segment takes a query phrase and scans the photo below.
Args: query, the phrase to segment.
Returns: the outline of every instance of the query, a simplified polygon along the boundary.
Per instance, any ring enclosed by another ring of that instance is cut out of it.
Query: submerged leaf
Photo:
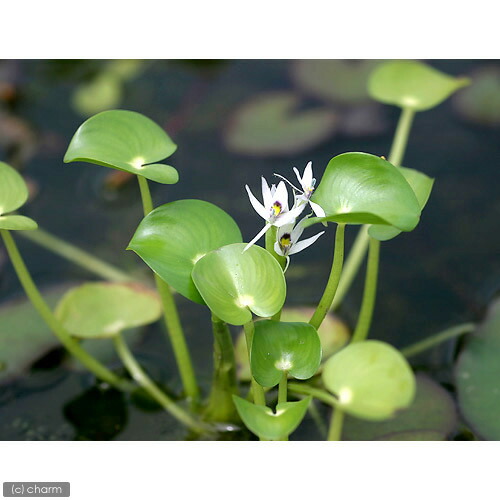
[[[179,200],[161,206],[155,209],[144,218],[139,225],[128,247],[139,255],[153,271],[181,294],[191,300],[203,304],[204,302],[197,289],[192,279],[191,274],[195,264],[199,259],[211,251],[219,248],[228,244],[242,242],[241,233],[235,221],[225,211],[210,203],[199,200]]]
[[[439,71],[423,63],[416,61],[386,61],[375,68],[370,78],[368,87],[371,96],[380,102],[418,111],[430,109],[438,105],[456,91],[470,83],[469,78],[455,78]]]
[[[163,129],[150,119],[139,113],[123,110],[112,110],[102,112],[86,120],[79,128],[73,137],[64,158],[64,162],[84,161],[113,168],[142,176],[157,182],[167,184],[175,184],[178,180],[178,173],[173,167],[156,163],[174,154],[177,147]]]

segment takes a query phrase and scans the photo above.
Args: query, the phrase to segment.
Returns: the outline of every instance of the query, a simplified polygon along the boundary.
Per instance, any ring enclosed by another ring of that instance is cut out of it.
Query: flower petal
[[[304,173],[302,179],[302,184],[304,191],[308,188],[312,187],[313,178],[312,165],[312,161],[310,161],[305,168]]]
[[[296,206],[289,211],[282,214],[278,218],[273,224],[278,227],[288,224],[294,221],[300,214],[305,208],[306,204],[305,203],[300,205]]]
[[[260,232],[247,244],[243,251],[244,252],[249,248],[259,239],[271,228],[271,224],[266,224]]]
[[[326,215],[324,211],[321,207],[321,206],[316,203],[309,200],[311,207],[317,217],[322,217],[320,218],[326,217]]]
[[[252,193],[248,185],[245,185],[250,201],[252,205],[255,210],[260,216],[266,220],[268,219],[269,213],[266,209],[256,198]]]
[[[276,253],[277,254],[281,256],[284,256],[284,254],[277,240],[274,244],[274,250]]]
[[[261,181],[262,187],[263,203],[266,210],[269,210],[272,204],[272,196],[271,191],[267,182],[265,178],[262,175]]]
[[[325,231],[323,231],[311,237],[294,244],[289,252],[289,255],[295,254],[303,250],[313,244]]]
[[[303,187],[302,176],[301,178],[299,170],[295,167],[293,167],[293,170],[298,180],[300,185]]]
[[[288,192],[286,186],[286,184],[282,181],[280,181],[276,189],[276,191],[274,195],[274,200],[272,201],[276,201],[280,203],[282,207],[282,211],[288,211]]]

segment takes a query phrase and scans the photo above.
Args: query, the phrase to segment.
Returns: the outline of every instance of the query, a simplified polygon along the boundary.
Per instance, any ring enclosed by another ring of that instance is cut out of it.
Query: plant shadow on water
[[[236,219],[246,242],[262,228],[245,196],[244,184],[254,185],[262,174],[269,180],[278,171],[289,177],[295,165],[301,169],[312,159],[318,178],[331,158],[346,151],[364,151],[387,156],[399,110],[368,101],[362,87],[342,102],[341,91],[328,96],[305,80],[297,61],[254,61],[150,61],[124,67],[101,61],[0,61],[1,76],[13,94],[0,90],[0,160],[16,164],[31,187],[32,199],[24,211],[45,229],[142,279],[149,279],[146,267],[134,253],[125,250],[141,219],[141,198],[135,182],[119,171],[98,170],[89,165],[64,165],[62,160],[73,133],[88,115],[110,107],[137,110],[163,126],[179,147],[169,162],[181,173],[178,185],[151,184],[155,205],[186,198],[201,199],[218,205]],[[490,109],[470,112],[474,95],[464,102],[456,97],[416,117],[403,165],[419,169],[437,181],[418,228],[383,245],[380,258],[381,275],[370,337],[402,348],[454,324],[481,320],[500,285],[500,235],[494,229],[500,215],[498,192],[498,122]],[[196,439],[187,429],[144,395],[120,393],[72,366],[48,334],[22,361],[22,369],[7,380],[0,377],[0,440],[173,440]],[[446,418],[437,431],[419,439],[470,439],[469,427],[457,416],[450,394],[456,395],[453,367],[461,340],[452,340],[411,360],[419,372],[417,394],[419,404],[440,390],[449,389],[439,410]],[[331,230],[306,252],[296,256],[287,274],[287,306],[313,306],[319,300],[329,272],[333,238]],[[158,322],[135,333],[134,352],[152,378],[176,394],[183,390],[172,352]],[[177,294],[176,298],[201,389],[208,393],[212,375],[212,336],[208,311]],[[35,281],[45,289],[97,279],[97,277],[19,237],[19,246]],[[311,134],[292,150],[285,132],[271,146],[259,149],[264,137],[238,136],[238,124],[252,122],[264,108],[269,115],[266,119],[276,128],[303,127]],[[310,440],[325,439],[329,407],[316,401],[291,439]],[[22,299],[20,284],[0,247],[0,308]],[[364,277],[360,272],[337,313],[353,329],[361,301]],[[483,61],[435,61],[430,65],[452,75],[470,75],[489,64]],[[338,89],[350,79],[366,78],[367,67],[352,74],[336,67]],[[360,439],[390,438],[390,431],[364,428],[359,430]],[[220,433],[218,439],[256,439],[247,430]],[[350,247],[358,230],[346,227],[346,249]],[[346,440],[356,436],[356,423],[346,422]],[[316,109],[304,125],[300,122],[310,110]],[[241,329],[230,328],[235,340]],[[428,374],[443,386],[428,382]],[[402,425],[398,432],[413,430]],[[93,97],[104,96],[100,105]],[[498,69],[498,61],[488,65]]]

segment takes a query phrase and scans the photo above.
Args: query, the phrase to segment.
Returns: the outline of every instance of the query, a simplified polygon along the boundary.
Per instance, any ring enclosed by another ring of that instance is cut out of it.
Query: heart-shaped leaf
[[[300,96],[292,92],[269,92],[259,96],[242,105],[232,117],[225,130],[224,136],[226,145],[229,150],[239,153],[261,156],[278,155],[291,155],[305,150],[318,144],[331,135],[336,127],[337,117],[329,108],[319,108],[304,110],[296,110],[300,103]]]
[[[458,358],[455,374],[459,405],[463,416],[477,434],[484,439],[491,440],[500,440],[500,361],[500,300],[498,299],[490,306],[486,319],[482,324],[472,335]]]
[[[191,273],[196,262],[202,257],[211,251],[232,243],[242,242],[241,232],[233,219],[225,211],[210,203],[199,200],[179,200],[160,206],[148,214],[140,223],[128,247],[139,255],[154,272],[181,294],[191,300],[204,305],[204,302],[192,280]]]
[[[282,307],[286,296],[286,285],[284,275],[281,267],[271,254],[262,248],[255,245],[243,252],[246,245],[242,243],[235,243],[221,248],[208,253],[195,264],[192,274],[193,281],[204,300],[213,313],[227,323],[237,325],[242,325],[252,320],[252,312],[261,317],[270,317],[277,313]]]
[[[429,198],[435,180],[416,170],[403,167],[400,167],[399,169],[413,190],[422,211]],[[370,236],[381,241],[386,241],[391,239],[400,234],[402,232],[393,227],[385,225],[371,225],[368,230]]]
[[[415,393],[415,377],[408,363],[398,350],[383,342],[374,340],[352,343],[334,355],[325,363],[323,371],[323,381],[327,389],[333,393],[338,399],[339,405],[346,413],[363,419],[377,421],[392,417],[396,411],[407,407],[412,403]]]
[[[0,229],[13,230],[33,230],[38,228],[37,223],[29,217],[18,215],[5,215],[0,217]]]
[[[316,329],[308,323],[296,322],[281,322],[269,320],[255,322],[255,330],[252,343],[250,360],[252,373],[256,381],[264,387],[273,387],[279,383],[285,371],[295,378],[305,380],[313,376],[318,369],[321,362],[321,343]]]
[[[2,215],[16,210],[24,204],[28,198],[28,190],[24,180],[20,174],[13,168],[4,162],[0,162],[0,215]]]
[[[399,169],[380,157],[365,153],[353,152],[339,155],[330,160],[319,185],[312,198],[317,203],[322,207],[326,214],[324,219],[312,218],[306,225],[320,221],[331,221],[350,224],[385,224],[394,226],[403,231],[410,231],[418,224],[420,213],[420,206],[412,189]]]
[[[418,374],[416,378],[416,392],[414,401],[408,408],[398,411],[394,418],[381,422],[372,422],[349,416],[345,419],[342,436],[344,440],[364,441],[369,440],[444,440],[457,429],[458,417],[455,404],[449,393],[426,375]]]
[[[422,111],[435,107],[456,91],[470,83],[469,78],[455,78],[439,71],[423,63],[416,61],[387,61],[375,68],[369,80],[368,88],[371,96],[380,102],[418,111]]]
[[[65,163],[77,161],[83,161],[109,167],[139,175],[157,182],[167,184],[175,184],[178,180],[178,173],[173,167],[157,163],[172,155],[177,147],[162,128],[148,118],[139,113],[125,110],[111,110],[102,112],[86,120],[78,129],[71,141],[64,158]]]
[[[60,301],[56,309],[55,314],[69,333],[76,337],[83,338],[101,338],[112,337],[123,330],[151,323],[157,320],[161,314],[161,303],[156,293],[142,286],[135,284],[128,284],[99,282],[100,283],[88,283],[67,292]]]
[[[278,404],[275,413],[268,407],[261,405],[256,405],[238,396],[233,396],[234,403],[241,418],[244,423],[249,430],[258,436],[270,440],[280,440],[282,437],[290,435],[299,425],[304,417],[311,399],[309,396],[298,402],[290,402]]]

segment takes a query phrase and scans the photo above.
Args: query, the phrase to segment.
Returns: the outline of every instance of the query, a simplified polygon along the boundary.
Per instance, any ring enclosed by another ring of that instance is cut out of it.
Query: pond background
[[[113,107],[139,111],[163,126],[179,147],[169,161],[180,173],[180,182],[173,186],[150,184],[155,205],[182,198],[200,198],[218,205],[234,217],[247,241],[261,228],[261,220],[252,209],[244,189],[245,183],[258,193],[262,174],[270,181],[274,171],[291,178],[293,165],[301,169],[311,160],[318,179],[332,156],[352,150],[387,156],[400,111],[366,101],[327,101],[302,90],[293,76],[295,60],[176,61],[144,61],[120,82]],[[478,103],[481,113],[465,115],[458,94],[438,107],[416,115],[403,164],[437,179],[418,228],[382,245],[378,297],[370,336],[403,347],[453,324],[480,319],[500,283],[500,236],[497,229],[500,212],[498,163],[500,159],[499,121],[491,118],[493,103]],[[33,188],[33,198],[23,211],[43,228],[131,272],[144,267],[136,255],[124,250],[142,217],[142,205],[135,179],[117,188],[109,188],[111,170],[92,165],[63,163],[62,159],[72,136],[86,117],[75,105],[75,93],[107,71],[109,61],[12,61],[0,61],[0,159],[18,167]],[[186,433],[167,414],[140,401],[130,401],[124,395],[94,387],[90,376],[61,369],[57,350],[21,377],[0,386],[0,439],[116,439],[133,440],[186,439]],[[338,119],[328,136],[295,152],[267,155],[232,150],[227,141],[235,113],[250,100],[268,92],[293,92],[301,98],[301,108],[328,108]],[[333,233],[332,228],[309,249],[295,257],[287,277],[288,289],[287,305],[314,304],[319,300],[330,269]],[[37,284],[44,287],[99,278],[21,238],[15,238]],[[198,378],[205,389],[209,386],[212,366],[209,315],[204,308],[177,297]],[[134,351],[152,375],[176,391],[180,386],[171,352],[159,323],[149,328]],[[415,366],[426,370],[450,389],[454,343],[449,343],[416,359]],[[472,75],[487,68],[500,71],[499,61],[432,60],[427,63],[451,75]],[[2,246],[0,250],[0,304],[23,295]],[[362,271],[338,312],[351,327],[359,309],[364,277]],[[307,419],[292,439],[320,439],[313,424]],[[347,248],[358,230],[353,227],[347,229]]]

